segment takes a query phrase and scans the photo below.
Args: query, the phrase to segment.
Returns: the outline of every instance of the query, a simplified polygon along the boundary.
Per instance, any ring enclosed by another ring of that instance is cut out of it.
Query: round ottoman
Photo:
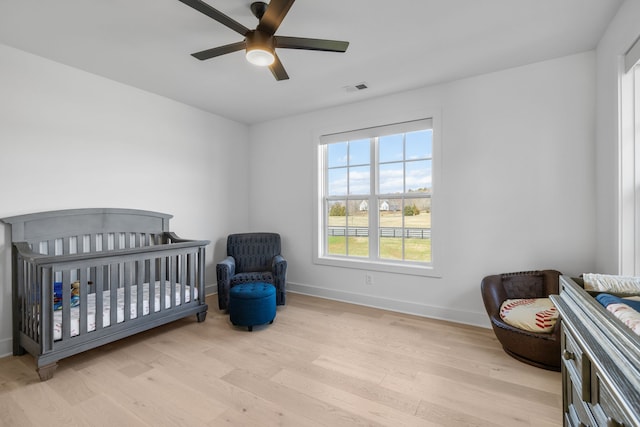
[[[229,308],[230,320],[233,325],[240,326],[247,326],[249,331],[253,331],[253,326],[272,323],[276,314],[276,297],[275,288],[272,284],[257,282],[259,283],[249,283],[237,285],[231,288],[229,292]]]

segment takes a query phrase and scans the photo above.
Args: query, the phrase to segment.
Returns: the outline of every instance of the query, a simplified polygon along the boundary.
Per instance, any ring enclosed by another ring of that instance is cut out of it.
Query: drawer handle
[[[575,359],[575,354],[565,349],[562,355],[565,360],[570,360]]]
[[[611,417],[608,417],[607,420],[607,427],[623,427],[623,425],[624,424],[620,423]]]

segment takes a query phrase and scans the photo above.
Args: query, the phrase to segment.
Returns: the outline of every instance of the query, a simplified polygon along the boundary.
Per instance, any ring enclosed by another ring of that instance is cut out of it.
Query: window
[[[620,235],[620,273],[626,275],[640,275],[640,38],[632,46],[623,57],[620,92],[621,96],[620,127],[621,131],[620,146],[620,174],[621,178],[620,205],[621,220]]]
[[[321,136],[318,151],[319,192],[318,245],[318,259],[348,262],[364,268],[376,269],[375,265],[384,265],[387,272],[390,265],[428,269],[433,268],[432,221],[432,206],[434,166],[434,136],[432,119],[422,119],[407,122],[346,132],[335,133]]]

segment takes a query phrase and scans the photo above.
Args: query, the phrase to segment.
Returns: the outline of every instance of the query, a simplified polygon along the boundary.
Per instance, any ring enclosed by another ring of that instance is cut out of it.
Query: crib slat
[[[176,256],[169,256],[168,259],[169,268],[170,284],[170,303],[169,307],[171,308],[175,307],[176,283]]]
[[[186,302],[187,288],[186,290],[187,280],[187,257],[186,253],[179,256],[179,267],[180,277],[179,281],[180,285],[180,304],[185,304]]]
[[[149,292],[149,309],[150,315],[156,311],[155,304],[155,293],[156,273],[155,268],[156,258],[152,258],[152,259],[145,261],[148,266],[147,274],[148,272]]]
[[[79,298],[79,332],[81,336],[87,333],[87,300],[88,288],[87,284],[88,280],[87,274],[87,270],[84,268],[80,270],[79,281],[80,281]]]
[[[136,307],[137,317],[140,318],[144,315],[143,311],[144,291],[144,272],[145,260],[140,260],[136,261],[137,279],[136,277],[137,291],[137,302]],[[148,301],[147,305],[149,308],[150,313],[151,311],[151,305]]]
[[[110,280],[109,284],[110,298],[110,325],[114,327],[117,323],[117,293],[118,291],[117,286],[119,274],[119,264],[110,264]]]
[[[118,286],[119,287],[123,287],[124,297],[124,306],[123,311],[124,317],[124,321],[127,322],[131,319],[131,280],[129,280],[131,273],[131,262],[125,262],[121,263],[124,273],[122,277],[122,280]]]
[[[100,331],[103,327],[103,313],[104,311],[103,306],[104,274],[105,266],[101,265],[96,267],[96,273],[94,278],[95,290],[95,316],[96,332]]]
[[[166,257],[160,257],[160,276],[158,279],[160,283],[160,311],[164,311],[166,306],[166,267],[167,269],[166,262]]]
[[[62,340],[66,340],[70,338],[70,315],[71,317],[70,310],[70,287],[71,279],[70,270],[66,269],[62,271]]]
[[[195,289],[196,285],[195,274],[195,268],[196,252],[191,252],[188,257],[188,272],[189,274],[188,283],[190,287],[189,292],[190,301],[195,304]]]

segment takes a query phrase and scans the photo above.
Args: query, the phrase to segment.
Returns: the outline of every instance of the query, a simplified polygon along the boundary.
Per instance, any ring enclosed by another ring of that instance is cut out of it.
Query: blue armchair
[[[276,305],[285,305],[286,291],[285,293],[287,262],[281,254],[281,242],[280,235],[275,233],[243,233],[229,235],[227,239],[227,257],[216,266],[219,309],[224,310],[228,309],[229,291],[233,286],[244,283],[261,282],[273,284],[276,289]]]

